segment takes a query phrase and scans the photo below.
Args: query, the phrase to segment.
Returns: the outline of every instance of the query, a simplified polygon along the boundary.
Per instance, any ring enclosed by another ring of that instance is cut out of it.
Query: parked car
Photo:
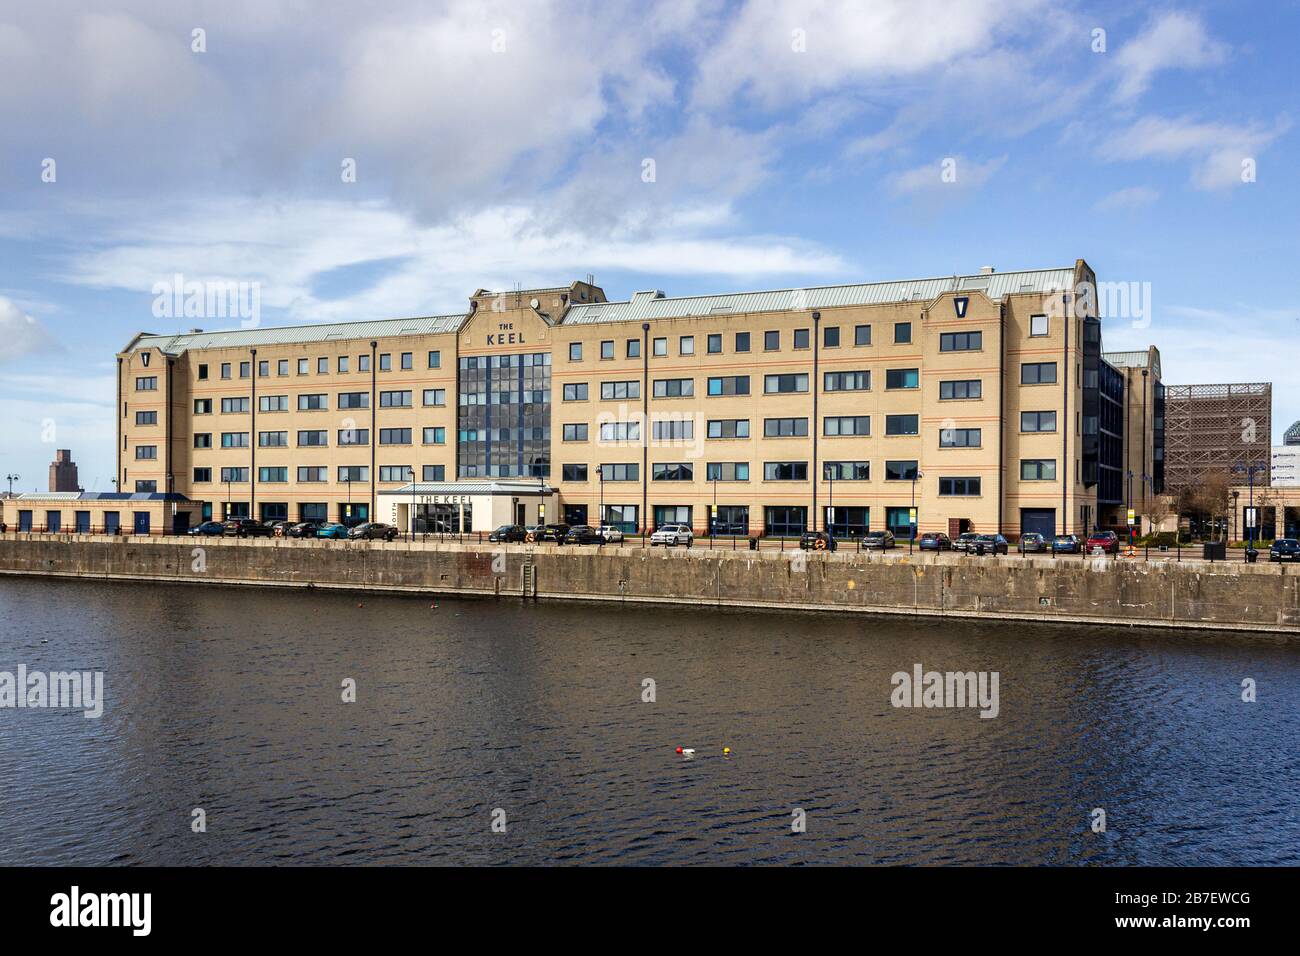
[[[928,550],[939,551],[952,550],[953,546],[953,542],[947,534],[940,532],[928,532],[921,535],[918,541],[918,548],[923,551]]]
[[[1269,550],[1269,561],[1279,563],[1283,560],[1300,561],[1300,540],[1292,538],[1279,538],[1274,541]]]
[[[1073,534],[1055,535],[1052,541],[1051,549],[1053,553],[1080,553],[1082,549],[1082,542],[1080,538]]]
[[[354,540],[373,539],[392,541],[396,539],[400,533],[398,528],[388,524],[376,522],[366,522],[351,528],[348,532],[347,537]]]
[[[952,542],[952,550],[961,552],[967,551],[969,547],[979,535],[974,532],[966,532],[959,535],[959,537]]]
[[[348,528],[340,523],[332,522],[321,525],[316,532],[316,537],[326,539],[346,539],[348,534]]]
[[[799,548],[805,550],[834,551],[838,548],[833,536],[824,531],[811,532],[806,530],[800,537]]]
[[[1032,532],[1028,532],[1021,535],[1018,546],[1020,553],[1037,553],[1046,552],[1049,547],[1047,540],[1041,533]]]
[[[552,542],[558,544],[563,544],[570,528],[565,524],[547,524],[530,528],[525,539],[537,542]]]
[[[619,528],[607,525],[603,525],[598,530],[603,539],[607,543],[622,543],[624,540],[624,532]]]
[[[589,525],[571,526],[565,537],[565,543],[572,544],[602,544],[604,540],[597,529]]]
[[[650,546],[660,545],[669,546],[684,545],[688,547],[692,545],[694,536],[691,528],[685,525],[669,524],[658,528],[650,537]]]
[[[896,538],[892,531],[888,530],[868,531],[861,540],[862,548],[867,549],[890,549],[896,547]]]
[[[210,536],[214,535],[223,536],[226,531],[225,523],[209,520],[189,529],[188,534],[195,536]]]
[[[272,535],[276,537],[283,537],[287,536],[288,529],[293,525],[293,522],[286,520],[276,520],[267,524],[272,529]]]
[[[271,537],[272,529],[267,525],[252,519],[229,519],[223,523],[226,536],[236,536],[241,538],[252,537]]]
[[[317,536],[317,532],[326,522],[321,519],[309,519],[291,525],[285,532],[287,537],[296,538],[313,538]]]
[[[1120,549],[1120,541],[1118,535],[1113,531],[1095,531],[1087,537],[1086,546],[1086,552],[1091,553],[1098,548],[1109,554],[1117,555]]]
[[[490,533],[488,537],[489,542],[522,542],[526,539],[527,530],[521,525],[508,524],[499,527]]]
[[[976,555],[991,554],[1007,554],[1009,550],[1009,544],[1006,538],[999,533],[980,534],[968,545],[967,553]]]

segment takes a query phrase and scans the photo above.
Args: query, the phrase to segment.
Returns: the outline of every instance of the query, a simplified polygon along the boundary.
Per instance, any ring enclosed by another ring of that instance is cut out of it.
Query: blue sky
[[[55,447],[72,447],[86,488],[107,491],[113,470],[113,356],[135,332],[222,327],[229,320],[156,318],[154,284],[173,280],[258,284],[261,325],[462,311],[474,289],[563,284],[592,272],[612,299],[649,287],[681,294],[1057,266],[1085,257],[1103,279],[1150,289],[1150,318],[1107,317],[1104,344],[1110,350],[1159,346],[1167,382],[1274,381],[1274,439],[1300,414],[1294,374],[1300,325],[1296,267],[1300,212],[1296,2],[1144,4],[989,0],[805,0],[465,3],[147,2],[53,3],[0,8],[0,464],[24,490],[43,489]],[[355,182],[344,182],[344,161],[355,160]]]

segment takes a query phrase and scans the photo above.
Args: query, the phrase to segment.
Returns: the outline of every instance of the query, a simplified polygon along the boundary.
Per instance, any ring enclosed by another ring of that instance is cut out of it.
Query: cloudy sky
[[[0,464],[22,476],[17,489],[43,489],[54,447],[72,447],[86,488],[107,491],[113,470],[113,358],[134,332],[221,326],[220,321],[155,316],[158,282],[257,283],[261,325],[463,311],[473,289],[563,284],[592,272],[612,299],[649,287],[682,294],[1068,265],[1082,256],[1108,281],[1151,284],[1148,318],[1112,318],[1103,326],[1107,350],[1160,346],[1169,383],[1273,380],[1275,435],[1299,417],[1297,264],[1300,212],[1296,2],[1076,3],[1041,0],[714,0],[358,3],[209,0],[47,1],[0,6]]]

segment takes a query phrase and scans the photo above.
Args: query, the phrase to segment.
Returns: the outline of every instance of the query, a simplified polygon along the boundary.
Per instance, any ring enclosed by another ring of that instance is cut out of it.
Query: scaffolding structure
[[[1205,475],[1228,474],[1237,466],[1258,466],[1266,483],[1271,459],[1271,383],[1239,383],[1235,384],[1166,385],[1164,417],[1165,441],[1165,489],[1175,494],[1200,482]]]

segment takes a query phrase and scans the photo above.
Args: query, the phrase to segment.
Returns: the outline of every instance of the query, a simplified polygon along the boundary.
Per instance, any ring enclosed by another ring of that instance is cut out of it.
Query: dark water
[[[379,597],[0,579],[0,669],[105,670],[107,705],[100,721],[65,711],[0,710],[0,864],[537,863],[1300,864],[1300,643],[1191,633],[549,604]],[[974,710],[900,710],[890,706],[890,676],[920,661],[927,669],[999,671],[1001,715],[982,720]],[[1258,704],[1240,702],[1244,677],[1258,681]],[[1106,810],[1107,832],[1091,833],[1089,811]],[[357,703],[341,702],[341,680],[357,680]],[[194,807],[207,811],[207,833],[190,832]],[[641,703],[641,681],[656,680],[657,703]],[[807,833],[790,832],[795,807],[807,812]],[[493,808],[505,809],[507,833],[490,830]],[[692,761],[675,755],[678,744],[698,749]]]

